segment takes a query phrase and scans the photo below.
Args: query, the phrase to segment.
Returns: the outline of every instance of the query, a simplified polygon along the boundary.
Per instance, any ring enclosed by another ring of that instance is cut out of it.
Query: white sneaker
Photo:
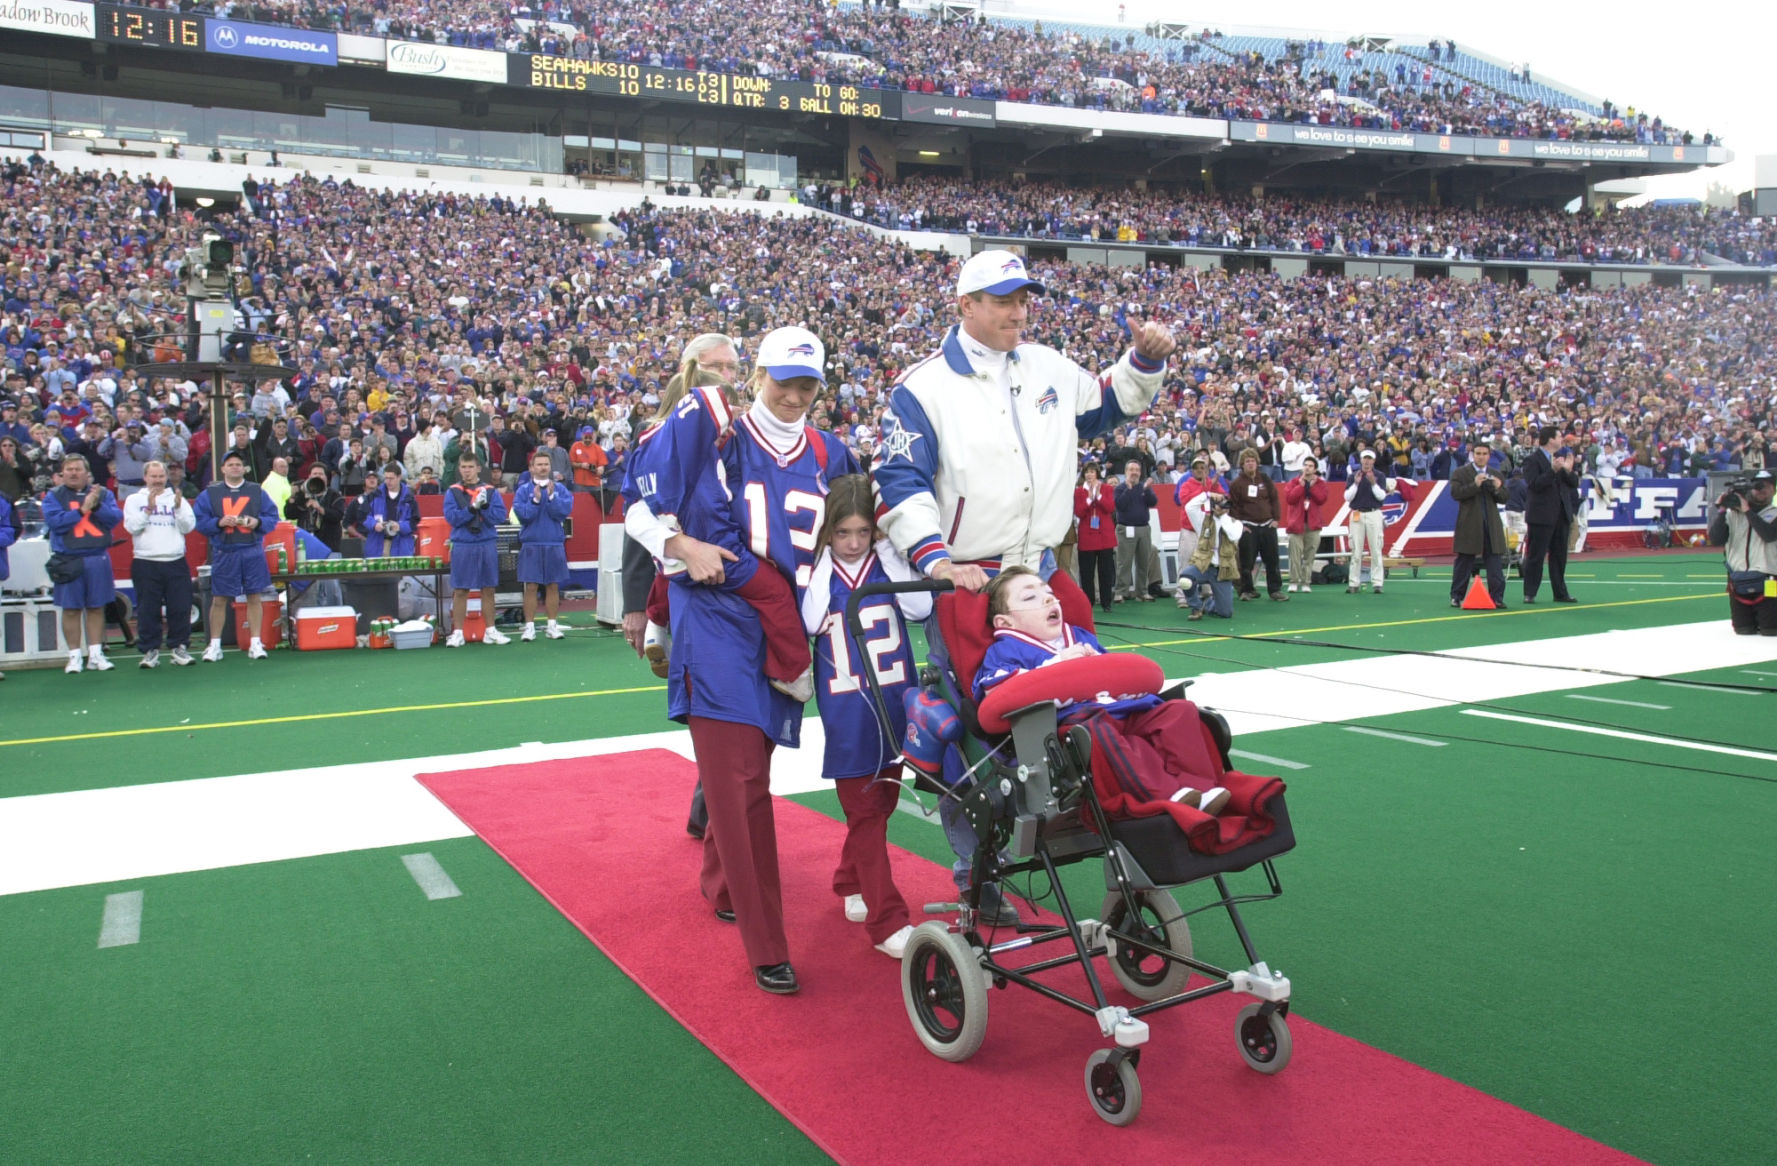
[[[173,663],[178,666],[189,666],[196,663],[185,647],[173,648],[170,654]]]
[[[211,641],[202,655],[202,660],[206,662],[221,662],[223,658],[223,649],[220,641]]]
[[[1287,590],[1290,593],[1298,593],[1298,585],[1292,583],[1288,585]]]
[[[520,635],[521,642],[533,642],[536,635],[534,623],[527,622],[524,626]]]
[[[545,634],[548,639],[555,640],[560,640],[565,638],[565,632],[556,621],[550,621],[547,625]]]
[[[1357,594],[1359,590],[1358,585],[1352,584],[1347,587],[1347,594]]]
[[[771,686],[797,702],[804,704],[812,698],[814,681],[812,665],[793,681],[770,680]]]
[[[465,645],[465,640],[463,632],[459,629],[452,631],[446,639],[444,646],[448,648],[459,648]]]
[[[650,622],[646,626],[643,645],[643,655],[648,661],[653,672],[657,677],[664,678],[668,677],[670,670],[669,662],[671,641],[670,630],[665,626]]]
[[[1174,792],[1168,800],[1196,808],[1207,814],[1215,815],[1225,808],[1231,797],[1230,792],[1223,787],[1215,787],[1201,791],[1191,787],[1184,787]]]
[[[875,949],[894,959],[899,960],[903,958],[906,947],[914,931],[913,926],[905,925],[883,941],[874,945]]]
[[[96,653],[88,655],[87,664],[88,670],[97,671],[110,671],[116,666],[102,654]]]
[[[1305,584],[1301,586],[1301,593],[1311,593],[1311,585]]]
[[[503,645],[511,643],[510,638],[492,627],[487,627],[483,633],[482,641],[484,644]]]
[[[144,669],[153,669],[159,666],[160,658],[160,654],[158,650],[149,650],[144,652],[139,663],[139,668]]]
[[[268,651],[261,642],[255,640],[250,643],[247,654],[248,658],[254,660],[260,660],[268,658]]]
[[[859,923],[863,922],[867,919],[868,911],[867,906],[861,894],[852,894],[845,896],[843,904],[844,914],[847,920]]]
[[[83,672],[83,662],[81,657],[77,652],[70,656],[68,663],[65,668],[65,673],[72,674],[77,674]]]

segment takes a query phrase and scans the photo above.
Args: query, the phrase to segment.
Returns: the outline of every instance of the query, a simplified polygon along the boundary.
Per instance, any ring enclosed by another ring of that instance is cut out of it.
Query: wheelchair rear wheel
[[[1098,1049],[1090,1055],[1085,1070],[1085,1082],[1089,1100],[1096,1114],[1103,1120],[1115,1126],[1126,1126],[1135,1120],[1141,1108],[1142,1094],[1134,1056],[1126,1049]]]
[[[1107,927],[1114,933],[1135,937],[1183,956],[1191,956],[1193,952],[1190,929],[1176,901],[1170,893],[1158,890],[1135,892],[1140,919],[1130,919],[1122,893],[1113,890],[1107,893],[1100,914]],[[1126,991],[1144,1001],[1157,1000],[1183,992],[1192,972],[1189,966],[1168,958],[1118,944],[1109,961],[1114,975]]]
[[[952,1063],[966,1060],[982,1047],[988,1018],[987,988],[979,957],[966,938],[949,930],[942,922],[927,922],[916,928],[905,949],[902,967],[903,1001],[918,1036],[929,1052]]]
[[[1248,1066],[1258,1072],[1270,1075],[1281,1072],[1289,1063],[1293,1049],[1291,1036],[1284,1016],[1276,1010],[1262,1016],[1263,1005],[1255,1003],[1247,1006],[1237,1015],[1235,1029],[1239,1049]]]

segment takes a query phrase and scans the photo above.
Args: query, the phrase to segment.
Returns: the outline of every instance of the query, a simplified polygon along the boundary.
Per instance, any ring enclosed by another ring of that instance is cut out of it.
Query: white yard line
[[[1479,709],[1464,709],[1462,714],[1585,734],[1764,761],[1777,762],[1777,753],[1765,752],[1692,740],[1676,739],[1654,735],[1512,714],[1507,714]]]
[[[413,778],[420,773],[500,766],[663,748],[690,757],[689,735],[677,729],[629,736],[522,746],[470,753],[0,799],[0,896],[376,848],[413,846],[473,833]],[[1459,649],[1439,658],[1378,656],[1291,668],[1204,675],[1190,692],[1193,699],[1222,711],[1243,744],[1254,734],[1303,725],[1297,711],[1319,723],[1337,723],[1618,682],[1613,677],[1516,665],[1545,663],[1664,675],[1777,663],[1777,638],[1735,636],[1723,621]],[[781,795],[830,788],[820,775],[824,739],[818,719],[808,719],[799,750],[779,749],[774,756],[773,791]]]
[[[110,894],[105,901],[98,944],[99,949],[139,944],[144,899],[145,895],[142,890]]]

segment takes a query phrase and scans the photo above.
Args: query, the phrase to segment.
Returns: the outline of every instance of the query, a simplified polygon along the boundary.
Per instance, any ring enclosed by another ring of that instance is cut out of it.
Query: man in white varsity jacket
[[[1027,564],[1057,587],[1078,587],[1055,567],[1054,551],[1071,524],[1079,444],[1147,411],[1161,387],[1166,360],[1177,346],[1170,329],[1151,321],[1134,330],[1134,347],[1104,374],[1094,375],[1047,346],[1020,343],[1032,295],[1045,293],[1016,254],[990,249],[964,263],[957,284],[959,324],[947,333],[940,350],[906,372],[891,393],[873,466],[879,527],[919,572],[977,592],[1003,567]],[[952,877],[966,894],[977,839],[953,798],[940,800],[940,820],[956,858]],[[993,884],[983,888],[982,910],[990,922],[1006,925],[1017,922],[1017,909]],[[927,622],[928,655],[942,667],[947,656],[935,618]]]
[[[1166,361],[1177,345],[1169,328],[1151,321],[1135,329],[1133,347],[1107,371],[1096,376],[1047,346],[1020,343],[1031,296],[1045,289],[1028,276],[1022,258],[1004,250],[988,250],[964,263],[957,285],[959,324],[948,332],[939,351],[907,371],[892,391],[873,468],[880,527],[915,567],[928,576],[979,591],[1001,566],[1030,565],[1047,578],[1054,571],[1052,551],[1065,537],[1071,520],[1079,444],[1147,411],[1159,391]]]

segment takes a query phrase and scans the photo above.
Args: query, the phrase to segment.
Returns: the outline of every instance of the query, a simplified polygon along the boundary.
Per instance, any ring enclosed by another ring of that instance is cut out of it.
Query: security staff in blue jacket
[[[556,641],[565,637],[558,623],[560,587],[568,581],[564,524],[573,511],[573,494],[566,484],[554,481],[549,454],[537,450],[530,460],[528,476],[518,483],[512,502],[512,512],[521,525],[517,578],[523,591],[524,619],[521,641],[534,641],[538,589],[542,588],[547,622],[545,636]]]
[[[90,466],[86,458],[71,454],[62,461],[61,483],[44,496],[43,513],[53,555],[72,559],[80,571],[70,582],[53,584],[53,603],[61,612],[62,634],[69,648],[68,674],[83,671],[81,648],[84,634],[87,667],[102,672],[115,667],[103,654],[105,608],[116,596],[114,576],[109,556],[113,530],[123,517],[120,507],[109,490],[92,482]]]
[[[445,646],[460,647],[465,643],[464,627],[470,591],[479,592],[483,621],[482,642],[501,646],[510,640],[494,627],[495,595],[498,579],[497,527],[507,519],[506,505],[498,489],[481,480],[481,458],[469,450],[457,458],[458,480],[444,494],[444,516],[451,527],[451,584],[453,591],[453,625]]]
[[[250,636],[246,651],[250,659],[264,659],[268,655],[261,638],[262,595],[271,589],[271,579],[263,548],[264,537],[279,521],[277,505],[259,484],[246,479],[247,461],[238,450],[229,450],[222,462],[223,480],[206,487],[193,506],[197,532],[209,537],[211,552],[211,600],[209,612],[209,641],[202,658],[206,663],[223,661],[222,632],[232,601],[245,600]]]

